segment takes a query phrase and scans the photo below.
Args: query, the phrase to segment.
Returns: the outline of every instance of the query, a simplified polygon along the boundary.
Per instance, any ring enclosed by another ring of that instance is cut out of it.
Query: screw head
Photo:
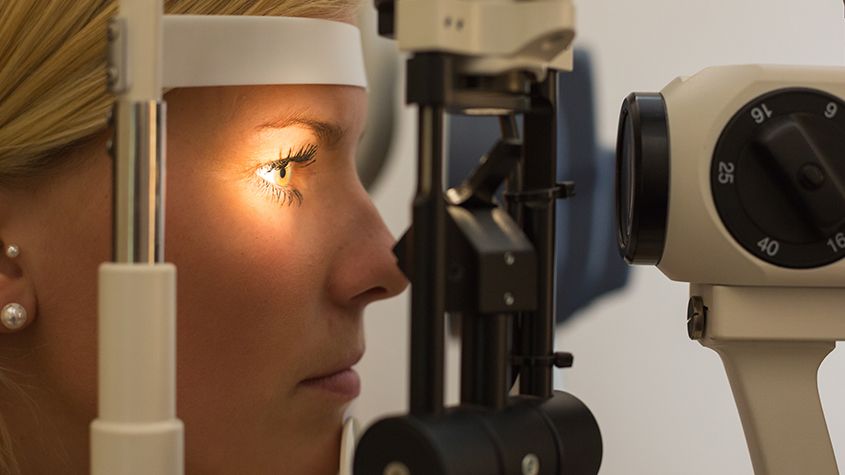
[[[515,257],[512,252],[506,252],[504,255],[504,260],[507,266],[512,266],[515,262]]]
[[[112,40],[116,39],[119,35],[120,29],[119,31],[118,25],[114,22],[110,22],[108,26],[108,32],[107,34],[108,40]]]
[[[533,454],[527,454],[522,461],[522,475],[538,475],[540,470],[540,465],[539,460],[537,456]]]
[[[400,462],[392,462],[386,466],[383,472],[383,475],[411,475],[410,471],[406,465]]]
[[[108,68],[107,73],[107,78],[108,84],[112,87],[118,83],[119,77],[119,73],[117,68],[112,66]]]
[[[707,309],[702,298],[699,296],[694,296],[690,298],[688,306],[687,327],[689,338],[693,340],[698,340],[703,338],[705,329]]]
[[[810,163],[811,164],[806,164],[799,170],[799,181],[804,188],[811,191],[819,189],[825,184],[826,178],[824,171],[818,165]]]

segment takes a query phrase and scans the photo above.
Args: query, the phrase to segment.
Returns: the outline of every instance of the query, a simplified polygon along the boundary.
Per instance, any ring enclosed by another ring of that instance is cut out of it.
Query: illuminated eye
[[[271,184],[275,186],[284,188],[289,186],[293,172],[291,162],[284,163],[272,164],[262,168],[257,172],[260,177]]]

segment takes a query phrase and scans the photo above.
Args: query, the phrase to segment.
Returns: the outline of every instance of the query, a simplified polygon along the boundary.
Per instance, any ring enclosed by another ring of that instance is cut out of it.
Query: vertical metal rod
[[[556,202],[552,198],[546,202],[535,202],[521,208],[523,230],[535,248],[537,259],[538,304],[537,311],[522,314],[519,346],[522,356],[548,358],[553,357],[553,347],[555,312],[555,216]],[[525,114],[524,149],[524,159],[522,165],[522,189],[527,190],[539,190],[555,188],[557,180],[557,100],[558,78],[556,71],[550,71],[546,81],[534,87],[531,112]],[[520,393],[547,398],[552,396],[552,366],[525,363],[520,366]]]
[[[115,132],[112,145],[114,161],[114,211],[113,260],[117,263],[155,264],[163,262],[164,230],[165,108],[162,100],[162,29],[163,3],[159,0],[119,0],[119,16],[109,24],[108,80],[110,89],[117,97],[114,113]]]
[[[461,403],[499,409],[505,407],[507,401],[509,384],[507,380],[509,360],[508,333],[510,314],[483,315],[464,313],[462,317],[461,374]]]
[[[513,314],[510,322],[511,330],[509,338],[511,346],[510,353],[517,355],[523,355],[521,340],[522,327],[525,317],[521,311]],[[514,167],[505,184],[505,189],[506,193],[520,193],[523,189],[523,181],[522,176],[525,157],[524,148],[519,166]],[[503,138],[508,138],[519,139],[519,131],[515,114],[508,114],[510,115],[500,117],[499,122]],[[523,220],[522,204],[516,201],[507,200],[506,203],[507,212],[517,224],[522,225]],[[519,368],[511,367],[511,378],[508,385],[509,387],[513,385],[519,372]]]
[[[109,88],[119,98],[113,114],[115,134],[110,148],[114,158],[113,261],[100,266],[98,301],[98,416],[90,425],[90,470],[93,475],[184,475],[184,428],[176,413],[176,268],[164,263],[164,200],[165,108],[162,100],[162,27],[163,3],[159,0],[119,0],[119,14],[109,25]]]
[[[523,149],[522,159],[518,166],[514,167],[505,184],[505,191],[508,193],[518,193],[523,190],[523,185],[522,174],[524,170],[523,164],[525,159],[525,154]],[[499,124],[503,139],[519,139],[519,131],[515,114],[510,114],[499,117]],[[515,222],[522,225],[522,207],[520,203],[513,201],[507,201],[506,205],[508,213]]]
[[[444,128],[445,110],[440,106],[419,105],[418,177],[417,190],[413,206],[412,254],[413,258],[411,301],[411,365],[410,388],[410,413],[414,415],[440,414],[443,408],[444,370],[445,254],[445,238],[446,212],[443,194]]]
[[[114,234],[113,261],[119,263],[136,263],[151,264],[164,262],[164,208],[166,107],[163,101],[132,101],[120,100],[116,105],[115,116],[117,120],[113,148],[115,152],[114,173]]]

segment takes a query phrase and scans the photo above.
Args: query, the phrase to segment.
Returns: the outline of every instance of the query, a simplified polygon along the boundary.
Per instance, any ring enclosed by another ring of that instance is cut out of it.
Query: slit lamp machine
[[[556,180],[557,80],[571,68],[576,16],[570,0],[375,0],[381,34],[395,39],[400,50],[408,54],[406,100],[418,109],[417,190],[411,207],[412,225],[394,250],[411,285],[410,413],[375,422],[355,444],[347,437],[341,472],[359,475],[583,475],[599,473],[603,449],[600,429],[589,408],[573,395],[552,389],[552,371],[572,365],[572,355],[554,351],[555,291],[555,206],[575,192],[575,183]],[[838,474],[816,386],[818,365],[845,334],[845,260],[845,69],[748,65],[712,68],[671,83],[660,93],[631,94],[621,108],[617,156],[618,238],[621,252],[629,263],[656,265],[671,279],[690,283],[689,336],[719,353],[725,365],[757,475]],[[283,18],[164,16],[161,1],[121,0],[119,15],[110,27],[110,87],[118,98],[112,118],[115,134],[110,150],[115,160],[114,257],[99,270],[99,416],[91,425],[92,473],[99,475],[183,474],[183,428],[175,412],[175,271],[164,259],[165,131],[163,88],[263,84],[342,84],[366,87],[359,34],[353,26],[323,20]],[[462,184],[445,189],[446,116],[451,114],[497,116],[502,134]],[[459,324],[461,344],[460,405],[444,407],[444,334],[447,314]],[[284,69],[292,60],[304,67]]]

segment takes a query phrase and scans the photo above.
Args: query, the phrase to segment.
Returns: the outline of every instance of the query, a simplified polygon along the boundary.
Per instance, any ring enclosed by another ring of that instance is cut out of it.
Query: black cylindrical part
[[[518,347],[523,356],[527,356],[520,368],[520,393],[546,398],[552,395],[552,366],[533,363],[553,355],[553,337],[555,314],[555,213],[556,205],[555,198],[551,197],[544,201],[535,201],[523,204],[521,211],[522,226],[525,233],[534,246],[537,260],[538,303],[536,312],[522,313]],[[534,86],[536,90],[532,97],[532,110],[524,115],[524,158],[521,171],[522,187],[523,191],[550,190],[557,185],[557,113],[558,76],[556,71],[550,70],[546,81]]]
[[[466,312],[462,314],[461,377],[461,403],[481,406],[493,409],[503,408],[506,403],[510,384],[508,380],[509,352],[508,343],[510,318],[509,314],[480,315]]]
[[[593,414],[583,402],[571,394],[555,390],[554,397],[542,404],[542,411],[547,415],[549,422],[554,426],[554,432],[557,436],[560,449],[564,455],[559,466],[559,474],[597,474],[600,468],[603,455],[603,445],[600,428]]]
[[[445,261],[445,240],[446,214],[443,193],[443,176],[444,144],[443,129],[445,112],[443,107],[419,105],[418,174],[417,192],[413,205],[413,227],[411,242],[413,262],[411,284],[411,343],[410,386],[410,413],[415,415],[438,414],[443,410],[444,366]]]
[[[462,408],[438,417],[423,417],[405,416],[386,419],[378,422],[365,433],[358,445],[354,465],[354,475],[384,475],[389,467],[397,472],[412,475],[523,475],[530,472],[539,475],[597,475],[601,463],[602,443],[597,423],[587,407],[576,398],[566,393],[556,392],[550,400],[531,397],[514,398],[508,407],[499,411]]]

